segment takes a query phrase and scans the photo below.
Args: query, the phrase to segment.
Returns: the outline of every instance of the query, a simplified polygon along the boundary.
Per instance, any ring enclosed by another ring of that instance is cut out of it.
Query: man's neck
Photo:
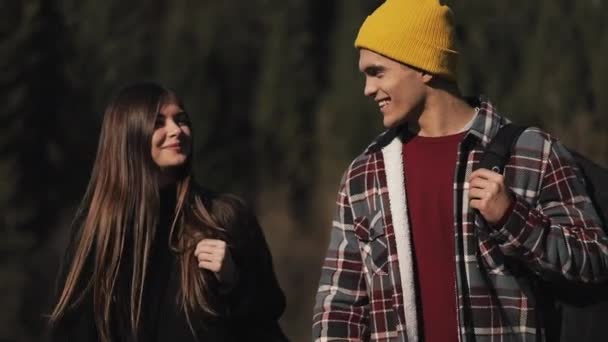
[[[430,89],[423,110],[417,120],[409,125],[411,130],[415,131],[419,136],[438,137],[456,134],[462,132],[470,121],[473,119],[476,113],[475,109],[468,104],[457,92],[449,91],[442,89]]]

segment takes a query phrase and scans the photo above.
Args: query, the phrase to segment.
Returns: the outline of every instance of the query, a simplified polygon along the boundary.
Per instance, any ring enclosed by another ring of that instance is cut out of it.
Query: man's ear
[[[429,84],[434,78],[435,77],[431,74],[427,72],[422,71],[421,73],[421,77],[422,81],[426,84]]]

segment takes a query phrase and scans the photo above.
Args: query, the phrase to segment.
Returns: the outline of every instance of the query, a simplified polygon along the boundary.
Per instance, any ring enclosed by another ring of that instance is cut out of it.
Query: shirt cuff
[[[502,217],[497,223],[493,224],[490,225],[491,229],[495,231],[499,230],[506,224],[510,217],[513,213],[517,199],[516,198],[512,193],[511,198],[512,199],[508,208],[505,212]]]
[[[510,240],[519,235],[526,226],[526,219],[528,218],[531,209],[527,202],[522,198],[514,194],[514,200],[512,203],[512,207],[504,222],[500,225],[496,224],[491,227],[492,231],[489,236],[500,243],[505,243]]]

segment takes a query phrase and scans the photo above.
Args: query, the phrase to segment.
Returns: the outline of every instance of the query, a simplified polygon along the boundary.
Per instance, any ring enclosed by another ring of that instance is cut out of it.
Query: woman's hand
[[[195,257],[197,258],[199,268],[206,269],[212,271],[221,282],[231,283],[234,282],[236,274],[234,264],[228,248],[226,242],[222,240],[212,239],[203,239],[198,242],[194,252]]]

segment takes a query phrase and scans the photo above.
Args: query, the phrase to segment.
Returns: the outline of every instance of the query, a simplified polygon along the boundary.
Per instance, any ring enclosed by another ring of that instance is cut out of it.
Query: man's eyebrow
[[[378,65],[370,65],[372,66],[368,66],[362,71],[365,73],[370,75],[374,75],[385,70],[386,69],[382,66]]]

